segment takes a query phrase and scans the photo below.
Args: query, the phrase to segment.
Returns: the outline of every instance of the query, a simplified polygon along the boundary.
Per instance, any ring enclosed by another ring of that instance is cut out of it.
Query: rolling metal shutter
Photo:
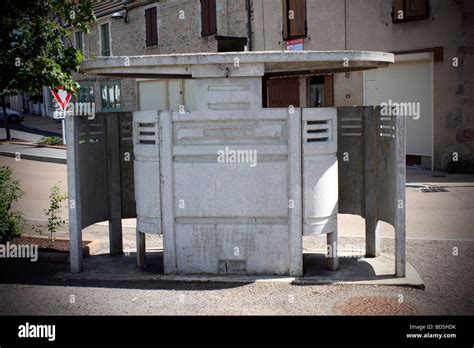
[[[417,121],[411,117],[407,117],[406,146],[406,155],[432,156],[432,142],[433,120],[432,107],[433,103],[432,96],[432,61],[418,61],[416,62],[406,62],[393,64],[391,67],[366,71],[364,74],[365,89],[364,94],[364,105],[380,105],[381,103],[396,102],[420,102],[420,117]]]

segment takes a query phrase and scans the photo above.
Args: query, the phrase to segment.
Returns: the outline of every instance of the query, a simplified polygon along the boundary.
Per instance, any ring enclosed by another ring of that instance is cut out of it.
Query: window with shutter
[[[120,82],[109,81],[105,81],[101,83],[101,101],[102,111],[106,112],[117,111],[121,111],[121,87]]]
[[[111,52],[110,47],[110,37],[109,24],[107,23],[102,25],[101,26],[101,55],[104,56],[110,56]]]
[[[299,77],[288,77],[286,78],[273,78],[268,80],[267,83],[268,92],[267,96],[268,100],[267,105],[271,108],[286,108],[292,105],[295,107],[300,107],[300,94]]]
[[[310,77],[309,82],[309,94],[307,94],[307,100],[306,107],[334,107],[333,79],[333,75],[316,75]]]
[[[288,40],[298,38],[302,38],[307,36],[307,25],[306,4],[306,0],[282,0],[282,7],[283,39]]]
[[[324,106],[327,107],[333,107],[334,105],[334,99],[333,86],[334,84],[333,79],[333,75],[325,75],[324,78]]]
[[[394,0],[393,5],[393,22],[398,23],[429,18],[429,0]]]
[[[428,14],[427,7],[428,9],[428,1],[424,0],[409,0],[411,1],[406,1],[406,10],[407,16],[408,18],[423,17],[427,16]]]
[[[74,34],[75,38],[74,36],[75,44],[75,48],[81,51],[82,52],[84,48],[83,41],[83,33],[79,31],[76,31]]]
[[[212,35],[217,34],[217,29],[216,6],[216,0],[201,0],[201,13],[202,29],[201,36],[208,36]]]
[[[145,9],[146,36],[146,46],[151,46],[156,45],[158,44],[157,25],[157,12],[156,7]]]

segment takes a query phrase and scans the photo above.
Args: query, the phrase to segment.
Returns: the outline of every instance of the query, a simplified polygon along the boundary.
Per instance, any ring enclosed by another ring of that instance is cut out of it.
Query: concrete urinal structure
[[[394,55],[389,53],[344,51],[336,52],[247,52],[100,58],[82,63],[83,72],[98,75],[135,78],[196,78],[197,110],[182,110],[178,112],[166,110],[137,111],[133,113],[134,178],[137,224],[137,250],[139,267],[145,264],[145,234],[164,234],[164,273],[169,274],[215,274],[224,275],[245,274],[302,276],[302,235],[326,234],[329,248],[328,267],[334,271],[337,267],[338,161],[337,108],[262,108],[262,78],[267,74],[283,72],[329,73],[383,67],[394,61]]]

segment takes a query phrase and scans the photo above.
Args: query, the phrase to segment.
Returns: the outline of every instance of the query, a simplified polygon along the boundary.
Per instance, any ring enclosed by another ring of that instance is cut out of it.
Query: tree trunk
[[[8,121],[8,115],[6,109],[6,103],[5,96],[2,96],[3,110],[4,125],[6,134],[6,139],[4,140],[11,140],[11,136]]]

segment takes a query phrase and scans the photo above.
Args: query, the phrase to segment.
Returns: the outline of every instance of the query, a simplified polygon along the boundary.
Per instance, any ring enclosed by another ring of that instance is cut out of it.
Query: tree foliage
[[[0,90],[0,96],[13,95],[21,91],[40,91],[42,86],[64,86],[66,90],[73,92],[79,88],[72,78],[73,72],[77,72],[83,57],[81,52],[72,47],[71,40],[72,31],[76,29],[88,33],[92,24],[96,21],[91,0],[1,0],[0,5],[1,21],[0,38],[0,69],[1,73]]]
[[[65,224],[65,220],[61,219],[62,206],[62,202],[67,199],[67,194],[61,194],[59,186],[57,184],[51,188],[50,193],[49,200],[50,198],[50,203],[48,209],[45,209],[44,212],[47,218],[48,222],[48,231],[50,234],[50,239],[52,240],[56,232]]]
[[[19,200],[24,194],[21,188],[19,181],[12,179],[12,172],[10,168],[2,165],[0,168],[0,239],[5,242],[20,234],[23,223],[23,219],[20,213],[12,211],[12,207],[13,203]]]

